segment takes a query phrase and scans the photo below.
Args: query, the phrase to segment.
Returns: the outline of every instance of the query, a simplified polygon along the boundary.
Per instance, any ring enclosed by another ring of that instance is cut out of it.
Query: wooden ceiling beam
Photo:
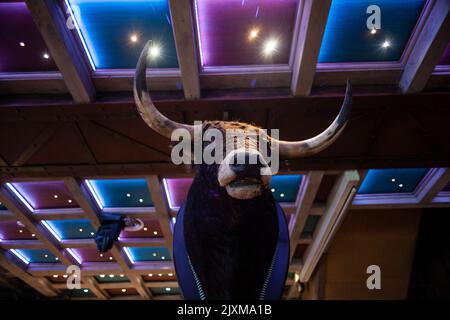
[[[27,0],[26,3],[35,23],[39,30],[50,52],[50,57],[54,60],[64,79],[66,85],[74,100],[79,103],[83,103],[92,102],[95,98],[95,88],[92,81],[89,68],[69,29],[67,28],[66,19],[58,1],[48,0],[39,1]]]
[[[317,62],[328,16],[331,5],[331,0],[305,0],[299,2],[297,13],[297,19],[295,29],[295,36],[293,42],[294,49],[292,57],[292,76],[290,88],[293,95],[298,96],[309,96],[313,85]]]
[[[422,17],[425,21],[421,31],[416,40],[406,61],[403,73],[399,83],[399,86],[403,93],[416,93],[422,91],[425,87],[445,49],[450,39],[450,2],[447,0],[434,0],[429,2],[425,11],[426,17]]]
[[[298,244],[308,216],[310,213],[318,190],[324,175],[324,171],[311,171],[303,176],[296,200],[297,209],[293,216],[292,216],[289,224],[290,244],[290,262],[293,257]]]
[[[198,57],[196,45],[195,26],[193,15],[192,1],[188,0],[169,0],[169,4],[172,26],[179,65],[181,72],[184,94],[186,99],[196,99],[200,98],[200,87],[199,74],[200,66],[197,57]]]

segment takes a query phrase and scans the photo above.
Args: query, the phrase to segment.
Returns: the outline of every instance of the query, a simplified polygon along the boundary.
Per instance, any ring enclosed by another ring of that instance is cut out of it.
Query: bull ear
[[[148,90],[147,84],[146,73],[149,48],[152,41],[148,41],[141,53],[136,69],[133,91],[134,91],[134,97],[139,113],[148,126],[162,135],[170,138],[174,129],[184,128],[193,134],[194,126],[185,124],[178,123],[169,119],[159,112],[153,103]]]
[[[281,158],[295,158],[313,155],[329,147],[340,135],[344,129],[348,121],[348,117],[350,113],[352,104],[352,87],[350,82],[348,79],[347,82],[345,97],[339,113],[332,123],[325,131],[314,137],[306,140],[298,141],[282,141],[273,139],[271,140],[279,144],[279,153]]]

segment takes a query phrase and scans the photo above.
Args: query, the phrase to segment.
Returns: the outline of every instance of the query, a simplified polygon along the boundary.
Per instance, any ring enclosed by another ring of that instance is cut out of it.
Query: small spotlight
[[[114,275],[112,274],[109,275],[110,278],[114,278]]]
[[[125,276],[122,274],[119,276],[123,278]]]
[[[48,53],[44,53],[43,56],[43,58],[48,60],[49,58],[50,60],[50,57]]]
[[[391,181],[394,182],[397,180],[394,178],[392,178]]]
[[[160,273],[160,274],[157,275],[160,277],[164,276]]]
[[[72,200],[70,199],[66,202],[71,203],[72,203]]]
[[[21,229],[20,228],[19,233],[23,233],[23,230]]]
[[[150,56],[153,58],[157,58],[160,56],[161,52],[161,48],[158,45],[154,45],[150,47],[149,52]]]
[[[105,275],[104,274],[100,274],[100,278],[105,278]]]
[[[35,237],[36,237],[36,235],[34,233],[30,236]]]
[[[53,278],[58,278],[58,275],[55,274],[54,276],[53,274]]]
[[[109,257],[109,260],[113,260],[113,257]]]
[[[68,275],[63,275],[63,278],[68,278]]]
[[[401,188],[403,187],[403,184],[401,184],[397,185]]]
[[[278,45],[278,41],[275,39],[270,39],[264,44],[263,53],[266,56],[272,55],[277,49]]]
[[[154,275],[152,274],[148,274],[149,277],[152,277]]]
[[[383,42],[382,46],[383,48],[387,48],[391,46],[390,42],[386,40],[386,41]]]
[[[103,257],[104,256],[101,252],[100,255],[100,257]]]
[[[56,199],[58,198],[58,195],[54,194],[56,195],[53,195],[53,198]]]
[[[60,259],[57,257],[55,257],[55,260],[58,261]]]
[[[79,232],[83,232],[83,229],[81,228],[80,227]]]
[[[144,227],[143,230],[146,231],[149,229],[146,227]]]
[[[374,29],[371,29],[370,33],[372,34],[376,34],[377,32],[376,28],[372,28]]]
[[[281,193],[280,196],[281,197],[283,198],[285,196],[284,193]]]
[[[272,193],[276,191],[275,190],[273,187],[271,190]]]
[[[248,39],[251,41],[258,37],[259,31],[259,29],[252,29],[249,33]]]
[[[165,291],[170,292],[171,290],[171,288],[165,288]]]
[[[163,260],[165,260],[165,257],[163,256],[160,258]]]
[[[143,203],[144,200],[142,198],[138,200],[140,201],[138,202]]]
[[[19,44],[21,47],[25,47],[25,43],[24,42],[20,42]]]
[[[126,197],[130,198],[132,196],[130,195],[132,194],[128,193],[127,192]]]
[[[158,232],[156,231],[153,232],[154,235],[158,235]]]
[[[93,232],[91,232],[90,235],[93,236],[96,234]]]
[[[171,277],[173,276],[173,273],[169,273],[168,276]]]
[[[131,35],[130,40],[131,42],[136,43],[138,42],[138,36],[136,34],[132,34],[134,35]]]
[[[85,292],[83,293],[88,293],[90,291],[87,289],[82,290]]]
[[[45,254],[44,257],[47,258],[48,258],[48,254]]]
[[[122,289],[121,292],[125,293],[127,290],[126,289]]]

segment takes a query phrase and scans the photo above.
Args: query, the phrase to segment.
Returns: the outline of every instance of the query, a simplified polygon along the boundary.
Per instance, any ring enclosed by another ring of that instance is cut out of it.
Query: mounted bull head
[[[245,123],[222,121],[205,121],[201,125],[195,126],[174,122],[160,113],[153,104],[148,91],[146,79],[147,56],[149,49],[149,42],[142,51],[138,62],[134,85],[134,97],[140,114],[147,125],[165,137],[170,138],[175,129],[185,129],[193,139],[196,131],[203,132],[212,128],[224,132],[231,129],[239,129],[243,132],[244,139],[225,141],[219,145],[233,144],[235,148],[225,148],[221,162],[211,165],[203,163],[199,166],[188,195],[187,201],[178,214],[174,237],[183,238],[180,242],[174,239],[175,266],[180,277],[179,267],[183,254],[182,251],[177,259],[176,244],[184,248],[184,240],[189,259],[189,264],[195,277],[200,297],[212,299],[257,298],[276,298],[281,296],[281,288],[275,296],[266,295],[270,276],[273,272],[273,266],[284,261],[287,270],[288,252],[289,248],[286,223],[280,207],[276,203],[270,190],[271,174],[260,174],[268,165],[266,159],[258,149],[258,143],[247,137],[246,132],[260,133],[268,144],[277,144],[280,158],[295,158],[313,155],[330,146],[344,129],[351,107],[351,87],[348,81],[344,102],[338,115],[326,130],[311,139],[299,141],[282,141],[269,136],[264,130]],[[255,162],[236,163],[235,158],[248,159],[252,156],[257,158]],[[280,249],[280,237],[283,233],[285,250]],[[201,142],[204,148],[219,141]],[[279,282],[282,289],[285,273]],[[282,257],[276,257],[280,252],[284,252]]]

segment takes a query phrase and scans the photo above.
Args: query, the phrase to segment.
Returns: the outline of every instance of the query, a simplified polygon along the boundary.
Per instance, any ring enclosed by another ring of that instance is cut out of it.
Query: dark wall
[[[408,295],[408,299],[450,299],[450,208],[434,208],[432,209],[424,209],[423,211],[415,255],[413,268]]]

